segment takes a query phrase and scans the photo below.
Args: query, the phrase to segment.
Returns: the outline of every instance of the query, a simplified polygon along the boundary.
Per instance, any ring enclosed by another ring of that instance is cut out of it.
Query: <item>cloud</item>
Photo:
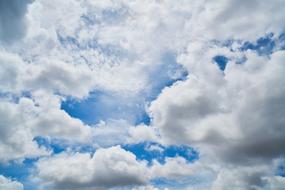
[[[173,179],[177,180],[179,183],[179,180],[184,180],[193,176],[198,172],[202,172],[202,170],[206,170],[199,162],[189,163],[185,158],[177,156],[177,157],[170,158],[166,158],[165,163],[163,164],[159,163],[158,161],[154,160],[153,164],[150,169],[151,169],[151,172],[154,179],[156,178]],[[210,172],[210,171],[211,170],[207,171]]]
[[[0,45],[2,43],[1,42],[8,43],[18,40],[24,36],[26,32],[27,26],[26,15],[28,4],[32,1],[30,0],[4,0],[0,2]]]
[[[10,180],[12,179],[7,178],[2,175],[0,175],[0,187],[1,189],[10,190],[23,190],[24,188],[22,184],[16,181]]]
[[[133,186],[146,184],[148,176],[145,162],[137,161],[135,155],[120,148],[120,146],[116,146],[104,149],[98,149],[92,157],[89,153],[74,153],[76,154],[62,153],[53,157],[40,159],[36,165],[37,171],[35,179],[40,181],[43,189],[79,189],[77,188],[86,189],[107,189],[113,187]]]
[[[2,91],[6,92],[10,92],[19,93],[18,85],[20,78],[20,77],[23,73],[23,70],[25,66],[22,61],[20,57],[14,54],[3,51],[0,51],[0,86]]]
[[[261,57],[249,52],[247,55],[247,62],[243,64],[229,64],[225,71],[225,76],[209,62],[201,63],[203,66],[190,76],[188,80],[176,84],[164,90],[160,96],[152,104],[150,108],[150,112],[153,118],[153,126],[157,127],[160,132],[167,142],[176,143],[181,143],[199,147],[202,155],[210,157],[220,163],[226,163],[233,166],[232,172],[236,171],[237,167],[250,164],[252,171],[256,163],[265,163],[270,164],[274,159],[284,155],[284,144],[283,140],[285,134],[282,129],[284,122],[282,115],[284,110],[283,99],[285,92],[283,86],[284,67],[282,63],[285,56],[284,52],[280,51],[271,55],[271,58]],[[267,175],[265,169],[255,180],[245,183],[243,188],[248,188],[253,185],[261,186],[263,184],[257,182],[261,179],[262,174]],[[203,74],[204,70],[214,72],[211,76]],[[244,178],[237,180],[241,183],[247,180]],[[214,80],[208,80],[215,75]],[[247,174],[240,174],[244,176]]]
[[[64,62],[57,60],[41,60],[39,65],[35,64],[36,65],[29,65],[23,78],[23,89],[31,91],[40,89],[49,90],[52,92],[58,92],[66,95],[70,95],[81,98],[88,95],[89,92],[92,88],[93,82],[92,78],[92,74],[89,68],[83,65],[78,65],[68,64]]]
[[[270,185],[269,186],[270,189],[282,190],[280,189],[284,188],[285,184],[285,180],[284,177],[279,176],[275,176],[267,179],[265,180],[268,180]]]
[[[134,190],[159,190],[159,189],[153,186],[149,185],[147,186],[142,186],[134,188]],[[166,189],[165,188],[165,190],[166,190]]]
[[[206,168],[202,163],[190,163],[184,158],[178,156],[170,158],[166,158],[165,163],[161,163],[155,160],[148,166],[146,160],[138,160],[136,156],[132,153],[123,149],[119,145],[106,148],[100,148],[95,151],[94,155],[87,153],[80,153],[64,152],[50,157],[42,158],[36,163],[36,169],[32,177],[34,182],[38,183],[42,189],[108,189],[117,188],[119,189],[124,187],[128,189],[150,189],[155,187],[148,185],[150,181],[158,179],[171,180],[177,180],[177,183],[184,183],[192,177],[197,178],[197,172],[203,173],[200,177],[211,176],[213,172],[211,168]]]
[[[130,125],[127,121],[123,120],[111,120],[106,122],[102,121],[96,125],[92,125],[92,142],[94,146],[103,147],[107,147],[116,145],[121,144],[132,144],[149,141],[157,141],[158,139],[157,135],[154,129],[151,127],[144,125],[140,125],[136,126]]]
[[[281,13],[284,11],[284,2],[279,0],[275,0],[270,3],[258,1],[242,2],[241,4],[238,0],[230,1],[223,1],[225,0],[217,2],[205,1],[201,1],[194,3],[193,15],[190,21],[186,25],[188,29],[192,29],[191,34],[192,39],[198,39],[202,36],[207,39],[225,40],[230,39],[255,40],[257,36],[264,36],[264,35],[272,32],[277,34],[283,32],[284,28],[284,24],[281,23],[285,16]],[[275,14],[271,14],[273,10]]]
[[[22,122],[22,118],[23,114],[26,110],[25,109],[25,101],[21,101],[19,104],[15,104],[6,102],[0,102],[0,132],[1,130],[0,137],[0,162],[6,162],[10,160],[22,160],[27,157],[36,157],[49,154],[47,150],[39,147],[36,142],[33,141],[33,135],[30,128],[26,124]]]
[[[70,117],[67,113],[60,109],[60,98],[49,94],[45,92],[38,91],[31,96],[34,98],[20,98],[18,102],[14,102],[1,100],[0,105],[0,132],[1,130],[0,150],[1,154],[0,159],[1,162],[12,160],[21,160],[27,157],[36,157],[49,154],[49,151],[39,147],[34,138],[38,136],[47,137],[55,139],[64,140],[70,143],[91,143],[92,132],[91,127],[83,124],[80,120]]]
[[[45,59],[41,60],[36,64],[30,64],[24,61],[22,57],[15,53],[11,53],[4,51],[0,51],[0,63],[1,73],[0,84],[3,92],[18,93],[25,91],[33,91],[42,90],[52,92],[57,92],[66,95],[71,95],[78,98],[81,98],[88,95],[89,91],[92,89],[93,85],[92,73],[87,66],[81,65],[68,64],[64,62],[57,60],[49,60]]]
[[[39,147],[33,139],[38,136],[67,141],[73,144],[81,143],[104,148],[99,150],[92,156],[88,153],[76,153],[66,152],[42,159],[37,163],[40,185],[44,188],[68,189],[72,184],[77,188],[107,188],[117,186],[142,184],[141,188],[157,188],[149,185],[149,176],[143,177],[137,172],[125,167],[125,163],[149,172],[151,180],[160,177],[184,182],[186,177],[205,176],[204,184],[196,189],[226,189],[230,186],[243,189],[267,187],[278,188],[283,180],[272,173],[275,158],[284,157],[284,92],[284,54],[280,35],[284,30],[285,8],[283,0],[241,2],[237,0],[215,2],[206,0],[189,2],[183,0],[178,3],[170,0],[126,1],[75,0],[55,1],[3,0],[0,4],[0,151],[0,162],[45,155],[49,152]],[[168,158],[165,164],[156,163],[151,167],[144,166],[144,162],[136,160],[134,155],[119,148],[109,147],[118,144],[143,142],[144,141],[157,141],[166,145],[175,144],[193,146],[201,151],[201,159],[191,166],[181,158]],[[94,105],[102,114],[92,121],[104,121],[88,125],[79,119],[73,118],[61,108],[61,102],[67,98],[83,101],[93,92],[102,92],[101,102],[95,98],[87,111],[91,113]],[[150,103],[151,126],[143,125],[135,126],[124,121],[130,118],[135,121],[138,114],[134,113]],[[246,43],[254,43],[263,36],[269,36],[278,45],[251,51],[241,47]],[[214,60],[215,56],[224,56],[228,61],[223,72],[219,69]],[[95,173],[104,170],[103,180]],[[118,160],[108,156],[114,154],[118,156]],[[100,158],[101,154],[109,159]],[[115,121],[111,116],[118,116]]]
[[[92,138],[92,130],[90,126],[84,124],[78,119],[70,117],[66,112],[60,109],[61,97],[49,93],[45,91],[37,91],[32,94],[32,99],[24,99],[26,102],[25,108],[28,110],[26,116],[25,114],[23,122],[26,122],[31,129],[34,136],[39,136],[48,137],[52,138],[65,140],[71,142],[91,143]]]
[[[130,136],[127,141],[129,143],[138,143],[148,141],[159,141],[158,134],[155,130],[155,129],[149,126],[143,125],[137,125],[139,126],[129,128],[129,134]]]

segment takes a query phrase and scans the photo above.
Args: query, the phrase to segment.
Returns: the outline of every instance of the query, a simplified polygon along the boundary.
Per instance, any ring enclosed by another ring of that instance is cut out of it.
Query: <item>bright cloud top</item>
[[[27,189],[58,190],[66,189],[93,190],[117,189],[148,190],[181,189],[215,190],[282,189],[285,185],[285,118],[285,64],[285,4],[283,0],[261,1],[246,1],[230,0],[209,1],[133,0],[106,1],[94,0],[2,0],[0,4],[0,189],[9,190]]]

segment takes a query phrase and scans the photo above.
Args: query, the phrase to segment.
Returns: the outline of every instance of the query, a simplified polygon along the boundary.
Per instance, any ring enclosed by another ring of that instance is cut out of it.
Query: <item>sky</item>
[[[285,16],[285,0],[262,1],[258,0],[245,1],[233,0],[78,0],[0,0],[0,189],[7,190],[229,190],[284,190],[285,184]]]

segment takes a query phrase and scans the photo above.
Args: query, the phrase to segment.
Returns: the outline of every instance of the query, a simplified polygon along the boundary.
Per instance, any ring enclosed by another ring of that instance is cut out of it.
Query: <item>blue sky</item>
[[[0,1],[0,189],[15,190],[59,190],[88,189],[101,190],[116,189],[139,190],[197,190],[257,189],[280,190],[285,186],[284,154],[285,138],[284,104],[285,91],[284,74],[285,47],[284,2],[276,0],[271,2],[209,1],[178,2],[170,1],[136,1],[65,0],[61,1],[27,0]]]

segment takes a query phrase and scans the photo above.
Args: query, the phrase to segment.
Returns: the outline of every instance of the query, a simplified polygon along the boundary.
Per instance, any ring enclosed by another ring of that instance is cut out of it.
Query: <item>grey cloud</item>
[[[19,39],[25,35],[26,29],[26,23],[25,16],[27,9],[28,4],[33,0],[1,0],[0,3],[0,41],[5,42],[3,43],[8,43],[13,41]]]
[[[198,147],[203,155],[208,155],[211,159],[216,161],[219,165],[232,167],[233,174],[240,167],[245,167],[252,168],[252,172],[255,171],[254,167],[259,164],[268,166],[272,165],[273,160],[285,155],[284,147],[285,145],[285,121],[284,117],[285,113],[285,99],[284,66],[283,61],[285,57],[285,53],[281,51],[272,54],[270,59],[266,58],[259,58],[256,54],[248,53],[248,61],[243,65],[229,65],[225,72],[225,76],[221,75],[219,76],[225,80],[217,85],[216,81],[200,82],[207,79],[206,75],[201,79],[193,83],[195,76],[190,77],[188,80],[173,86],[162,93],[157,100],[153,102],[150,108],[150,112],[153,117],[153,125],[158,128],[167,142],[178,143],[185,143],[191,146]],[[239,182],[242,183],[242,189],[256,188],[266,185],[262,181],[262,177],[268,175],[272,175],[267,173],[270,169],[265,170],[261,170],[256,173],[241,172]]]

